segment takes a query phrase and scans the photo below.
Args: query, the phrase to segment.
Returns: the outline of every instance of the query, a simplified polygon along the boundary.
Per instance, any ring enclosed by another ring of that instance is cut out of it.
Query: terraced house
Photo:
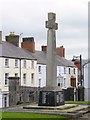
[[[2,41],[2,35],[0,35],[1,36],[0,39],[0,107],[6,107],[14,105],[18,104],[16,103],[19,102],[30,102],[32,98],[32,100],[36,101],[37,97],[36,94],[38,93],[38,89],[46,86],[46,46],[42,46],[40,51],[35,50],[35,45],[34,38],[32,37],[26,37],[22,39],[22,42],[20,46],[19,41],[20,38],[19,35],[15,35],[14,33],[10,33],[10,35],[6,36],[6,41]],[[77,86],[78,80],[77,69],[74,64],[69,61],[65,59],[65,50],[62,45],[60,47],[56,49],[57,55],[57,79],[56,77],[57,86],[60,86],[60,89],[68,89],[66,88],[71,87],[75,88]]]
[[[8,42],[5,42],[1,40],[0,43],[0,102],[1,100],[0,105],[0,107],[8,107],[9,105],[9,77],[19,77],[19,84],[20,86],[24,86],[34,88],[36,85],[36,79],[37,62],[36,58],[32,57],[27,51],[21,48],[19,48],[19,47]]]
[[[63,46],[59,46],[61,47],[56,48],[57,56],[57,79],[56,77],[57,86],[60,86],[60,88],[64,88],[65,89],[69,87],[76,87],[78,82],[78,76],[77,72],[78,72],[76,67],[73,63],[63,57],[65,57],[65,48],[64,50]],[[23,49],[25,49],[29,51],[32,51],[30,52],[28,52],[37,59],[37,81],[36,79],[37,85],[36,83],[37,87],[45,87],[46,85],[46,60],[47,46],[41,46],[41,51],[38,51],[32,48],[33,47],[30,47],[35,45],[34,40],[30,42],[30,38],[24,38],[22,44]],[[33,50],[35,52],[32,52]]]
[[[71,62],[63,57],[62,57],[58,55],[57,56],[57,79],[56,77],[57,86],[58,86],[63,89],[67,89],[69,87],[76,87],[77,85],[78,80],[77,76],[78,77],[77,73],[77,69],[75,65]],[[35,53],[31,53],[37,58],[37,81],[36,81],[38,86],[41,87],[45,87],[46,85],[46,52],[42,50],[43,51],[35,51]]]

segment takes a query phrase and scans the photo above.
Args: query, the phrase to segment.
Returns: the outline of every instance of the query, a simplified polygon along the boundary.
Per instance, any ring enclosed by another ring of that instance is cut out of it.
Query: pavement
[[[29,105],[20,105],[12,107],[2,109],[3,112],[7,111],[10,112],[30,112],[34,113],[47,114],[62,115],[66,116],[69,120],[90,120],[90,106],[86,105],[82,105],[70,104],[66,104],[61,106],[53,107],[43,106],[39,106],[36,104],[33,104]]]
[[[81,117],[79,118],[77,119],[79,120],[90,120],[90,112],[85,114]]]

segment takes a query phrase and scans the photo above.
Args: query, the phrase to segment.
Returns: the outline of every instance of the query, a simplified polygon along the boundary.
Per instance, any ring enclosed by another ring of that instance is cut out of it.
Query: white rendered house
[[[0,91],[1,89],[0,94],[0,99],[2,99],[0,103],[0,108],[5,107],[9,107],[9,79],[7,78],[12,77],[19,77],[20,79],[20,86],[36,87],[36,80],[37,68],[36,70],[37,66],[37,62],[36,58],[32,57],[27,51],[21,48],[17,47],[10,43],[6,42],[1,42],[0,45],[1,50],[2,48],[2,52],[0,52]]]
[[[60,86],[60,88],[67,89],[65,88],[71,87],[76,87],[78,82],[77,77],[77,68],[68,67],[62,66],[57,66],[57,76],[56,83],[57,81],[57,86]],[[46,65],[38,64],[37,67],[37,87],[45,87],[46,85]],[[71,84],[71,80],[72,76],[75,78],[76,82],[74,83],[76,83],[75,86],[74,86]],[[76,72],[75,75],[73,72],[75,68]],[[69,74],[69,68],[72,72]]]
[[[56,49],[58,53],[57,58],[57,79],[56,77],[57,86],[60,86],[61,88],[65,88],[73,86],[74,87],[78,86],[77,85],[77,80],[78,82],[77,78],[78,74],[77,76],[77,69],[75,65],[71,62],[70,61],[65,59],[64,56],[64,51],[65,51],[63,47],[61,46],[60,48]],[[39,51],[36,51],[35,48],[35,43],[33,38],[31,42],[30,39],[31,38],[23,38],[22,47],[23,48],[29,51],[28,52],[28,53],[35,57],[37,60],[37,75],[36,86],[39,87],[45,87],[46,85],[46,54],[47,46],[42,46],[41,49],[43,50]],[[62,55],[62,57],[59,56]]]
[[[20,86],[33,87],[42,87],[46,86],[46,52],[44,51],[35,51],[35,46],[34,39],[32,38],[24,38],[22,43],[21,46],[23,48],[18,48],[20,47],[16,46],[9,42],[4,42],[0,41],[0,91],[0,99],[2,99],[0,104],[0,108],[4,107],[8,107],[9,105],[9,77],[15,77],[15,76],[20,78]],[[69,61],[64,58],[57,55],[57,79],[56,77],[57,86],[60,86],[60,88],[64,88],[71,87],[71,86],[76,87],[77,85],[77,70],[74,64],[73,64]],[[10,35],[11,37],[12,37],[12,35]],[[14,36],[13,34],[13,38]]]
[[[56,77],[57,86],[60,86],[60,88],[67,89],[65,88],[72,87],[76,87],[78,82],[78,76],[77,71],[78,73],[77,69],[73,63],[69,61],[64,58],[57,55],[57,79]],[[34,51],[36,52],[32,54],[37,58],[37,87],[45,87],[46,85],[46,52],[42,51]]]

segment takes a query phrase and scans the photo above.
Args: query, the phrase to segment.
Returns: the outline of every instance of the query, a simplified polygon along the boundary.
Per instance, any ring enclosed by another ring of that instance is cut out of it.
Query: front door
[[[71,78],[71,85],[72,87],[76,87],[76,78]]]

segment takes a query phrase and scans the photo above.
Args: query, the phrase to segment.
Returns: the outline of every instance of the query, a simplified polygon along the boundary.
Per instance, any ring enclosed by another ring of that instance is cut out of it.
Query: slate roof
[[[17,47],[14,45],[8,42],[4,41],[1,43],[0,44],[0,56],[5,57],[15,58],[28,59],[37,59],[33,57],[27,52],[25,52],[27,51],[21,48]]]
[[[35,51],[35,53],[31,53],[33,57],[37,58],[37,63],[40,64],[46,64],[46,52],[40,51]],[[57,56],[57,65],[60,66],[73,67],[74,67],[76,66],[72,63],[74,62],[71,62],[63,57],[60,57],[58,54]]]
[[[70,67],[75,67],[74,63],[72,62],[71,62],[63,57],[57,56],[58,61],[58,65]]]
[[[38,65],[39,64],[43,64],[46,65],[46,52],[40,51],[35,51],[35,53],[31,53],[31,52],[22,48],[17,47],[12,44],[5,41],[3,41],[0,45],[0,56],[5,57],[17,58],[26,59],[33,59],[37,60]],[[74,62],[71,62],[68,60],[64,58],[57,55],[57,65],[59,66],[74,67],[76,66],[72,63]]]

